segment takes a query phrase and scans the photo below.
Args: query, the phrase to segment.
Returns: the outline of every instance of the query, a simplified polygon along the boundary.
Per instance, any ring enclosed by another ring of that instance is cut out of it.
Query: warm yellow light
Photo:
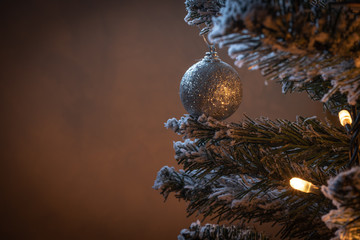
[[[292,178],[290,181],[290,183],[291,187],[297,190],[307,193],[312,192],[317,189],[319,188],[317,187],[311,183],[307,181],[303,180],[299,178]]]
[[[339,117],[340,122],[342,126],[345,126],[347,124],[351,125],[352,121],[352,119],[350,113],[346,110],[341,110],[338,115]]]

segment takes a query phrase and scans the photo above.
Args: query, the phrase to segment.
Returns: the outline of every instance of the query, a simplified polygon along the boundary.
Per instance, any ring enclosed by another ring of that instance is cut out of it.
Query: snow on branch
[[[207,33],[208,33],[212,26],[212,17],[217,15],[221,7],[225,6],[225,0],[186,0],[185,3],[186,9],[188,13],[185,18],[184,20],[190,25],[197,25],[200,27],[201,24],[205,24],[205,27],[201,30],[200,35]]]
[[[229,226],[213,224],[207,224],[201,227],[200,220],[191,224],[189,229],[183,229],[178,237],[178,240],[191,240],[195,239],[200,240],[216,239],[239,240],[269,240],[263,233],[259,233],[254,230],[238,226]]]
[[[322,217],[322,219],[330,229],[337,229],[335,239],[359,239],[360,235],[360,167],[354,167],[351,169],[341,173],[328,181],[328,186],[323,186],[322,191],[326,197],[330,199],[337,208],[337,209],[331,211]]]
[[[155,189],[160,190],[166,199],[171,192],[175,193],[175,197],[187,201],[188,203],[187,211],[189,215],[202,215],[205,217],[211,216],[219,221],[239,221],[240,223],[247,222],[251,220],[262,223],[279,223],[282,227],[280,233],[284,240],[288,236],[297,237],[301,237],[312,236],[316,239],[327,239],[331,236],[331,232],[319,218],[330,209],[319,206],[321,202],[329,207],[329,201],[322,196],[313,196],[294,193],[290,187],[284,187],[274,188],[264,181],[244,175],[234,175],[222,176],[214,180],[216,173],[211,172],[199,178],[196,171],[176,171],[172,168],[164,167],[159,172],[154,185]],[[183,237],[187,237],[191,236],[191,231],[182,231]]]
[[[213,18],[213,28],[209,35],[210,40],[221,46],[229,46],[229,55],[235,59],[235,64],[240,67],[245,63],[252,69],[259,69],[268,79],[282,82],[284,92],[291,91],[304,91],[311,90],[310,93],[314,93],[313,81],[317,81],[317,92],[322,93],[315,100],[321,99],[324,103],[331,101],[327,106],[333,112],[338,111],[337,106],[346,104],[355,105],[360,96],[360,14],[346,8],[337,9],[330,7],[313,6],[307,1],[273,0],[228,0],[218,16]],[[324,83],[319,85],[319,78]],[[345,98],[340,96],[344,94]]]
[[[239,159],[250,162],[256,172],[256,168],[260,168],[266,163],[269,167],[274,163],[274,159],[289,159],[294,163],[300,163],[310,167],[320,167],[325,168],[329,172],[334,169],[338,171],[342,169],[348,163],[349,139],[344,130],[331,125],[330,123],[325,124],[314,118],[306,118],[298,117],[295,122],[280,119],[273,121],[266,118],[262,118],[255,120],[248,118],[241,123],[226,123],[203,115],[196,119],[188,115],[186,115],[178,120],[174,118],[167,121],[166,126],[187,139],[193,138],[197,139],[195,144],[187,140],[183,143],[182,150],[178,150],[181,144],[174,145],[177,154],[176,158],[181,163],[187,164],[188,161],[181,160],[182,156],[181,151],[186,151],[189,156],[195,160],[190,164],[194,168],[200,164],[206,165],[203,160],[203,156],[211,152],[220,159],[225,159],[230,155],[239,161]],[[254,164],[260,160],[259,166]],[[196,152],[196,156],[190,152]],[[195,150],[191,148],[198,148]]]
[[[175,158],[179,164],[183,165],[185,171],[173,175],[181,174],[182,177],[170,177],[176,181],[161,188],[166,197],[170,191],[176,192],[176,197],[189,201],[188,214],[198,213],[207,216],[213,215],[219,220],[253,220],[261,222],[276,222],[283,226],[280,233],[283,238],[290,237],[314,237],[314,239],[327,239],[332,233],[321,220],[321,216],[330,211],[331,202],[321,195],[299,193],[290,188],[289,181],[292,177],[299,177],[307,180],[318,186],[324,185],[329,176],[334,176],[345,167],[348,162],[349,137],[345,134],[344,130],[318,121],[315,117],[309,118],[298,117],[297,121],[293,122],[282,120],[272,121],[266,118],[254,120],[248,118],[240,123],[226,123],[203,115],[196,119],[186,115],[179,120],[172,118],[164,125],[184,137],[184,141],[174,142]],[[179,185],[179,179],[180,179],[187,182]]]

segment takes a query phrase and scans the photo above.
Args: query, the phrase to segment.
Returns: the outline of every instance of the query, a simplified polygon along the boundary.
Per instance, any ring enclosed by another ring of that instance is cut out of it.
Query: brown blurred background
[[[185,113],[179,98],[178,90],[181,77],[190,66],[203,56],[207,49],[196,28],[187,26],[183,19],[186,13],[183,1],[142,1],[76,0],[72,1],[48,0],[1,0],[0,7],[1,86],[0,91],[1,160],[0,165],[0,239],[175,239],[182,228],[187,228],[196,217],[186,218],[185,203],[179,202],[172,197],[165,203],[159,193],[151,188],[157,172],[164,165],[176,166],[171,142],[181,139],[162,125],[168,118],[180,117]],[[243,102],[239,109],[228,121],[240,121],[244,114],[254,117],[264,116],[294,120],[296,115],[311,116],[316,115],[323,116],[321,104],[311,102],[305,94],[282,95],[279,84],[271,83],[267,87],[258,72],[250,72],[245,69],[238,69],[243,80],[244,94]],[[232,64],[225,49],[219,51],[221,59]]]

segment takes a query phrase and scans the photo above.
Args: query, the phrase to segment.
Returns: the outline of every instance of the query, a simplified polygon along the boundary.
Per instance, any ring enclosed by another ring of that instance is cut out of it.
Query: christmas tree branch
[[[178,240],[202,240],[217,239],[240,240],[269,240],[264,234],[256,232],[255,230],[247,229],[242,227],[234,226],[230,226],[228,227],[224,225],[208,224],[202,226],[198,220],[197,222],[192,223],[189,229],[183,229],[178,237]]]
[[[360,239],[360,167],[355,167],[350,170],[341,173],[328,181],[328,186],[323,186],[322,191],[326,197],[332,200],[333,204],[338,208],[331,211],[322,217],[322,219],[330,229],[337,229],[335,239]]]
[[[280,233],[283,239],[290,237],[313,237],[317,239],[326,239],[332,234],[321,221],[320,216],[329,211],[330,202],[325,199],[322,195],[316,195],[300,193],[296,193],[287,186],[279,186],[275,189],[269,187],[269,181],[260,180],[243,175],[235,175],[223,176],[214,180],[215,172],[212,172],[200,178],[197,177],[196,171],[188,172],[181,170],[177,173],[173,168],[163,167],[159,172],[154,185],[155,189],[161,190],[165,198],[167,197],[170,192],[174,192],[177,198],[183,199],[189,203],[187,209],[188,215],[197,214],[202,214],[204,217],[211,216],[219,221],[225,220],[245,222],[251,220],[262,223],[266,222],[275,223],[282,225]]]
[[[282,160],[289,159],[293,163],[298,163],[310,167],[317,167],[326,168],[327,172],[339,171],[348,164],[349,138],[343,129],[339,129],[329,124],[322,123],[314,118],[304,118],[298,117],[297,122],[292,122],[285,120],[272,121],[268,119],[264,118],[257,120],[252,120],[248,118],[242,123],[225,123],[203,115],[197,119],[186,115],[179,120],[174,119],[169,119],[165,126],[182,135],[186,138],[196,138],[196,144],[185,140],[184,144],[179,143],[175,145],[176,157],[179,163],[183,163],[185,168],[189,168],[194,169],[207,167],[207,165],[213,165],[201,159],[191,162],[182,158],[182,151],[189,152],[196,152],[207,159],[217,158],[223,161],[230,158],[229,162],[244,161],[253,166],[253,172],[257,172],[263,166],[272,167],[275,158]],[[183,151],[179,148],[185,148]]]
[[[281,120],[274,121],[264,118],[257,120],[252,120],[248,118],[242,123],[225,123],[203,115],[197,119],[186,115],[179,120],[169,119],[165,126],[184,136],[185,142],[175,142],[174,147],[176,154],[175,158],[184,168],[187,172],[163,171],[158,177],[167,175],[166,181],[160,180],[161,184],[156,184],[166,199],[170,192],[176,192],[176,197],[188,201],[189,205],[187,210],[189,214],[199,213],[206,217],[211,215],[218,220],[253,220],[261,222],[275,222],[283,226],[280,232],[282,237],[315,237],[322,239],[317,234],[328,237],[331,232],[326,229],[320,217],[329,211],[330,203],[321,195],[307,194],[296,192],[289,187],[289,180],[294,177],[299,177],[307,180],[318,186],[325,184],[329,176],[334,176],[348,164],[349,137],[345,134],[344,130],[322,123],[314,118],[298,118],[296,122]]]
[[[324,96],[332,87],[330,81],[324,81],[320,74],[310,79],[311,81],[304,82],[300,85],[293,81],[288,81],[288,79],[283,79],[279,78],[278,80],[282,85],[282,91],[285,95],[286,93],[299,92],[306,92],[311,99],[315,101],[320,101]],[[323,103],[324,110],[329,110],[333,115],[338,114],[338,112],[344,109],[350,109],[347,102],[346,95],[342,94],[338,91],[329,97],[328,101]]]
[[[356,13],[347,8],[336,8],[311,5],[308,1],[270,0],[244,1],[228,0],[217,16],[213,21],[214,26],[209,36],[212,41],[221,46],[229,46],[229,55],[235,59],[235,64],[240,67],[245,63],[252,69],[261,69],[262,74],[270,80],[280,81],[283,85],[283,91],[308,91],[312,97],[315,89],[317,95],[316,99],[321,99],[332,112],[336,113],[346,102],[351,105],[355,105],[360,97],[360,13]],[[325,83],[319,85],[319,79]]]
[[[201,29],[200,34],[201,35],[205,34],[209,32],[212,26],[212,18],[213,16],[217,16],[219,11],[221,7],[225,6],[225,0],[186,0],[185,3],[186,9],[188,13],[185,18],[184,20],[190,25],[196,25],[200,27],[201,25],[205,25],[206,26]]]

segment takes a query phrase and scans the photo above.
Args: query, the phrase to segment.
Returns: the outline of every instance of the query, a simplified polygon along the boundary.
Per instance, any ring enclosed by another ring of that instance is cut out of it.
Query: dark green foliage
[[[210,34],[210,39],[221,46],[228,46],[230,56],[236,59],[235,64],[240,67],[245,63],[252,69],[260,69],[262,73],[267,79],[282,82],[284,93],[289,91],[307,91],[312,98],[316,92],[317,99],[321,99],[332,113],[337,113],[346,102],[351,105],[356,105],[360,95],[360,13],[353,12],[350,8],[336,8],[331,5],[313,7],[308,1],[270,0],[245,1],[235,0],[229,0],[221,10],[219,16],[213,20],[214,27]],[[319,85],[319,79],[326,83]]]
[[[190,202],[186,211],[190,214],[200,214],[205,217],[210,216],[214,219],[230,221],[248,221],[277,223],[282,226],[280,234],[283,239],[290,237],[297,237],[305,239],[328,239],[332,234],[321,220],[321,216],[327,213],[331,208],[331,203],[321,194],[307,194],[295,191],[289,185],[289,180],[293,177],[299,177],[307,180],[316,185],[324,185],[329,176],[335,176],[347,163],[347,158],[349,139],[343,130],[323,123],[313,118],[300,118],[295,122],[283,120],[272,121],[264,118],[257,120],[248,119],[241,123],[226,123],[202,116],[197,119],[186,116],[179,120],[171,119],[166,123],[167,127],[184,136],[185,141],[173,143],[176,154],[175,159],[183,166],[185,171],[177,172],[169,168],[163,168],[159,173],[154,188],[161,189],[165,199],[171,191],[176,193],[176,197]],[[194,142],[188,138],[195,138]]]
[[[283,239],[290,237],[298,237],[306,239],[327,239],[331,236],[331,232],[326,228],[325,224],[321,221],[320,216],[328,212],[331,205],[329,200],[320,195],[308,194],[296,192],[289,187],[288,183],[284,181],[274,184],[269,180],[262,180],[251,178],[245,175],[231,175],[213,179],[217,175],[213,172],[205,175],[199,178],[196,171],[188,172],[181,171],[177,172],[172,168],[164,167],[159,172],[154,185],[154,189],[159,189],[166,199],[169,193],[174,192],[176,197],[184,200],[188,202],[187,211],[189,215],[195,214],[204,216],[205,217],[209,216],[220,221],[226,220],[232,222],[246,222],[252,220],[256,222],[264,223],[268,222],[283,225],[280,233]]]
[[[339,171],[347,164],[348,160],[349,142],[349,138],[343,129],[339,129],[329,124],[325,124],[314,118],[301,118],[300,116],[296,122],[292,122],[285,120],[272,121],[268,119],[264,118],[255,121],[248,118],[242,123],[226,123],[217,121],[211,117],[207,118],[203,116],[196,119],[186,116],[179,120],[171,119],[167,122],[166,126],[179,134],[184,135],[184,138],[197,138],[196,146],[204,148],[208,151],[212,151],[213,159],[217,154],[219,159],[225,159],[229,154],[234,156],[234,161],[250,161],[254,171],[268,162],[272,165],[276,159],[287,159],[293,163],[305,164],[305,166],[327,168],[327,172]],[[191,170],[198,169],[203,163],[196,164],[181,159],[182,154],[177,154],[176,158],[187,170],[188,166]],[[224,165],[220,161],[217,165]],[[184,159],[189,159],[187,154]],[[200,152],[197,148],[194,152]],[[207,161],[212,158],[206,157]],[[202,154],[209,154],[203,151]]]
[[[201,24],[206,26],[201,29],[200,34],[201,35],[208,33],[212,26],[212,17],[217,15],[218,14],[221,7],[225,6],[225,0],[186,0],[185,3],[186,9],[188,13],[185,18],[184,20],[190,25],[198,25],[200,28]]]
[[[319,75],[315,77],[310,81],[305,82],[298,86],[295,81],[288,81],[288,79],[283,79],[285,80],[280,79],[279,81],[282,85],[282,92],[286,94],[286,93],[299,92],[306,92],[311,99],[315,101],[320,101],[327,92],[331,90],[332,86],[330,81],[326,81]],[[324,110],[328,110],[330,112],[334,115],[338,114],[338,112],[344,109],[349,109],[349,106],[347,102],[346,95],[342,94],[338,91],[331,95],[327,101],[323,103]]]
[[[183,229],[178,237],[178,240],[219,240],[223,239],[234,240],[269,240],[264,234],[256,232],[255,230],[246,229],[242,227],[234,226],[227,227],[225,225],[207,224],[205,226],[201,226],[199,221],[195,223],[192,223],[189,229]]]

